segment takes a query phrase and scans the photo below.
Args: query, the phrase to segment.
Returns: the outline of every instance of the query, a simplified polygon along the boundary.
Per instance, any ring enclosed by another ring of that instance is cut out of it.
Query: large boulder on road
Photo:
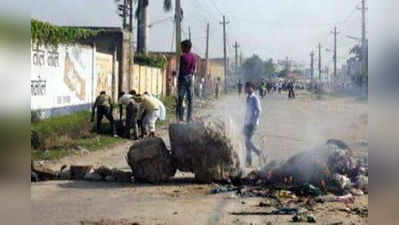
[[[176,170],[173,164],[171,154],[166,147],[165,142],[160,138],[156,137],[154,138],[149,138],[142,141],[136,143],[131,146],[127,156],[127,160],[129,165],[132,170],[132,174],[135,179],[140,180],[146,181],[152,183],[159,183],[167,180],[175,175]]]
[[[241,142],[242,138],[239,137],[237,130],[231,120],[219,118],[207,118],[187,124],[171,124],[169,130],[172,152],[176,167],[181,171],[194,173],[197,180],[201,182],[208,183],[215,181],[223,181],[234,178],[240,177],[240,159],[239,154],[243,152],[243,146]]]

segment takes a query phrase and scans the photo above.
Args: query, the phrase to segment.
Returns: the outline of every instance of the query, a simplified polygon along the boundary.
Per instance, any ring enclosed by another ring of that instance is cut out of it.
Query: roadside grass
[[[90,112],[86,111],[80,111],[69,115],[54,117],[48,119],[32,122],[31,127],[31,155],[33,160],[57,160],[69,155],[76,153],[76,149],[81,148],[86,149],[89,151],[94,151],[112,146],[119,143],[122,143],[127,140],[103,135],[98,135],[93,132],[94,131],[93,126],[90,121]]]
[[[99,135],[95,133],[94,125],[90,121],[91,113],[88,111],[80,111],[69,115],[53,117],[48,119],[31,121],[31,155],[33,160],[58,160],[64,157],[78,153],[79,148],[85,149],[91,152],[111,147],[117,144],[127,142],[128,140],[122,138],[103,135]],[[166,127],[175,117],[176,102],[173,96],[162,97],[161,100],[165,105],[167,111],[166,120],[157,122],[158,127]],[[105,122],[103,126],[105,130],[110,130],[110,126]]]
[[[166,108],[166,120],[164,121],[157,120],[157,126],[160,127],[164,127],[170,124],[176,117],[176,100],[174,96],[165,96],[167,97],[163,97],[160,99],[164,104]]]
[[[76,146],[79,146],[80,148],[88,150],[90,152],[96,151],[122,143],[128,141],[123,139],[109,136],[97,135],[91,135],[93,136],[82,138],[76,139],[75,142]],[[67,146],[65,147],[56,147],[51,149],[45,150],[40,150],[32,149],[32,159],[36,161],[37,160],[58,160],[64,157],[69,156],[75,154],[80,154],[76,147],[71,147]]]

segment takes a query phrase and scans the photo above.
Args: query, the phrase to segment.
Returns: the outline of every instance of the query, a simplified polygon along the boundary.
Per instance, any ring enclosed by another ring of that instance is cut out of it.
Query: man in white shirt
[[[261,105],[259,98],[255,93],[256,87],[253,83],[247,82],[245,85],[245,90],[248,95],[247,100],[247,108],[244,128],[245,140],[246,147],[247,151],[247,155],[246,160],[247,166],[252,166],[252,158],[251,154],[253,152],[260,157],[264,158],[262,151],[255,146],[252,139],[256,130],[259,125],[260,119],[260,115],[262,110]]]

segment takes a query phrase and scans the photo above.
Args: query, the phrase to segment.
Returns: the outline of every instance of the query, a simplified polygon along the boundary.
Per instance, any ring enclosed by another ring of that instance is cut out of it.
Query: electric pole
[[[329,75],[329,69],[328,64],[325,68],[326,76],[327,80],[326,81],[328,86],[330,84],[331,78]]]
[[[238,44],[236,40],[235,45],[232,46],[235,48],[235,73],[238,74],[238,62],[239,64],[238,57],[238,48],[241,46],[239,45]]]
[[[192,40],[191,37],[191,28],[189,25],[188,29],[188,33],[189,37],[188,39],[191,41]]]
[[[313,86],[314,78],[314,52],[312,51],[310,55],[311,57],[310,65],[311,71],[311,78],[312,84]]]
[[[119,15],[122,19],[122,25],[123,23],[122,28],[125,29],[126,29],[127,25],[127,9],[128,11],[127,4],[127,0],[124,0],[123,4],[118,4],[118,9],[120,13]]]
[[[321,84],[321,76],[322,70],[321,55],[321,44],[320,42],[318,46],[319,56],[318,64],[319,74],[319,81]]]
[[[133,32],[133,9],[134,5],[133,0],[128,0],[129,2],[129,31]]]
[[[223,32],[224,50],[224,64],[225,82],[225,88],[224,88],[226,95],[227,93],[227,88],[228,84],[227,79],[228,81],[227,69],[228,71],[227,64],[227,50],[226,29],[226,25],[230,23],[228,21],[227,23],[225,16],[223,16],[223,22],[221,23],[223,26]]]
[[[180,59],[181,53],[181,22],[182,18],[181,1],[179,0],[175,0],[175,14],[176,32],[176,73],[179,74]]]
[[[337,77],[337,34],[338,36],[339,32],[337,32],[337,27],[334,27],[334,31],[332,32],[334,35],[334,51],[333,55],[334,67],[334,71],[333,75],[334,75],[333,79],[330,80],[334,80],[334,83],[337,78],[336,75]]]
[[[334,78],[336,78],[337,72],[337,36],[339,33],[337,31],[337,27],[335,27],[333,32],[334,36],[334,53],[333,57],[334,63]]]
[[[366,9],[367,11],[366,4],[366,0],[362,0],[362,5],[360,9],[362,12],[362,75],[365,75],[367,72],[367,61],[366,57],[367,53],[366,44]]]
[[[205,56],[206,60],[205,73],[205,77],[207,76],[208,72],[209,55],[209,37],[210,25],[208,22],[206,32],[206,45]]]

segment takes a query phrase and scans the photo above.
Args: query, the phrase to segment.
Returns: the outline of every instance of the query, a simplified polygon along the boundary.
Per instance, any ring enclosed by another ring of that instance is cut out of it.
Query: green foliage
[[[164,57],[160,56],[149,56],[141,54],[135,56],[134,61],[136,64],[153,67],[161,68],[161,69],[165,68],[167,64],[167,60]]]
[[[118,143],[120,143],[121,139],[108,136],[103,136],[93,135],[93,136],[77,139],[76,140],[76,145],[80,146],[87,150],[91,152],[97,150],[102,149],[105,147],[114,145]],[[32,150],[32,159],[36,161],[37,160],[58,160],[62,158],[75,153],[75,152],[70,149],[63,147],[57,147],[48,151],[36,150]]]
[[[286,78],[289,72],[287,69],[285,69],[283,70],[278,73],[278,77],[284,78],[285,76]]]
[[[273,64],[273,60],[271,57],[269,60],[264,63],[265,70],[265,74],[268,76],[271,76],[276,72],[274,62]]]
[[[166,120],[164,121],[157,121],[158,125],[159,126],[161,127],[168,126],[171,121],[176,118],[176,98],[173,96],[166,96],[159,99],[164,103],[166,110]]]
[[[68,115],[55,117],[44,120],[32,122],[31,129],[31,140],[32,158],[35,160],[48,160],[59,159],[75,152],[71,150],[79,146],[91,151],[95,151],[121,142],[123,139],[99,135],[92,133],[92,125],[89,121],[91,115],[89,111],[81,111]]]
[[[33,44],[44,45],[51,45],[56,46],[60,44],[73,44],[81,40],[83,40],[94,37],[101,31],[94,31],[86,29],[69,27],[60,27],[52,25],[50,23],[38,21],[39,20],[31,19],[31,36]]]
[[[73,140],[80,137],[85,136],[89,136],[91,129],[91,125],[89,121],[90,117],[90,112],[86,111],[80,111],[70,115],[55,117],[40,121],[32,123],[31,128],[31,147],[34,149],[38,149],[43,150],[57,147],[62,146],[72,146],[75,144]]]

